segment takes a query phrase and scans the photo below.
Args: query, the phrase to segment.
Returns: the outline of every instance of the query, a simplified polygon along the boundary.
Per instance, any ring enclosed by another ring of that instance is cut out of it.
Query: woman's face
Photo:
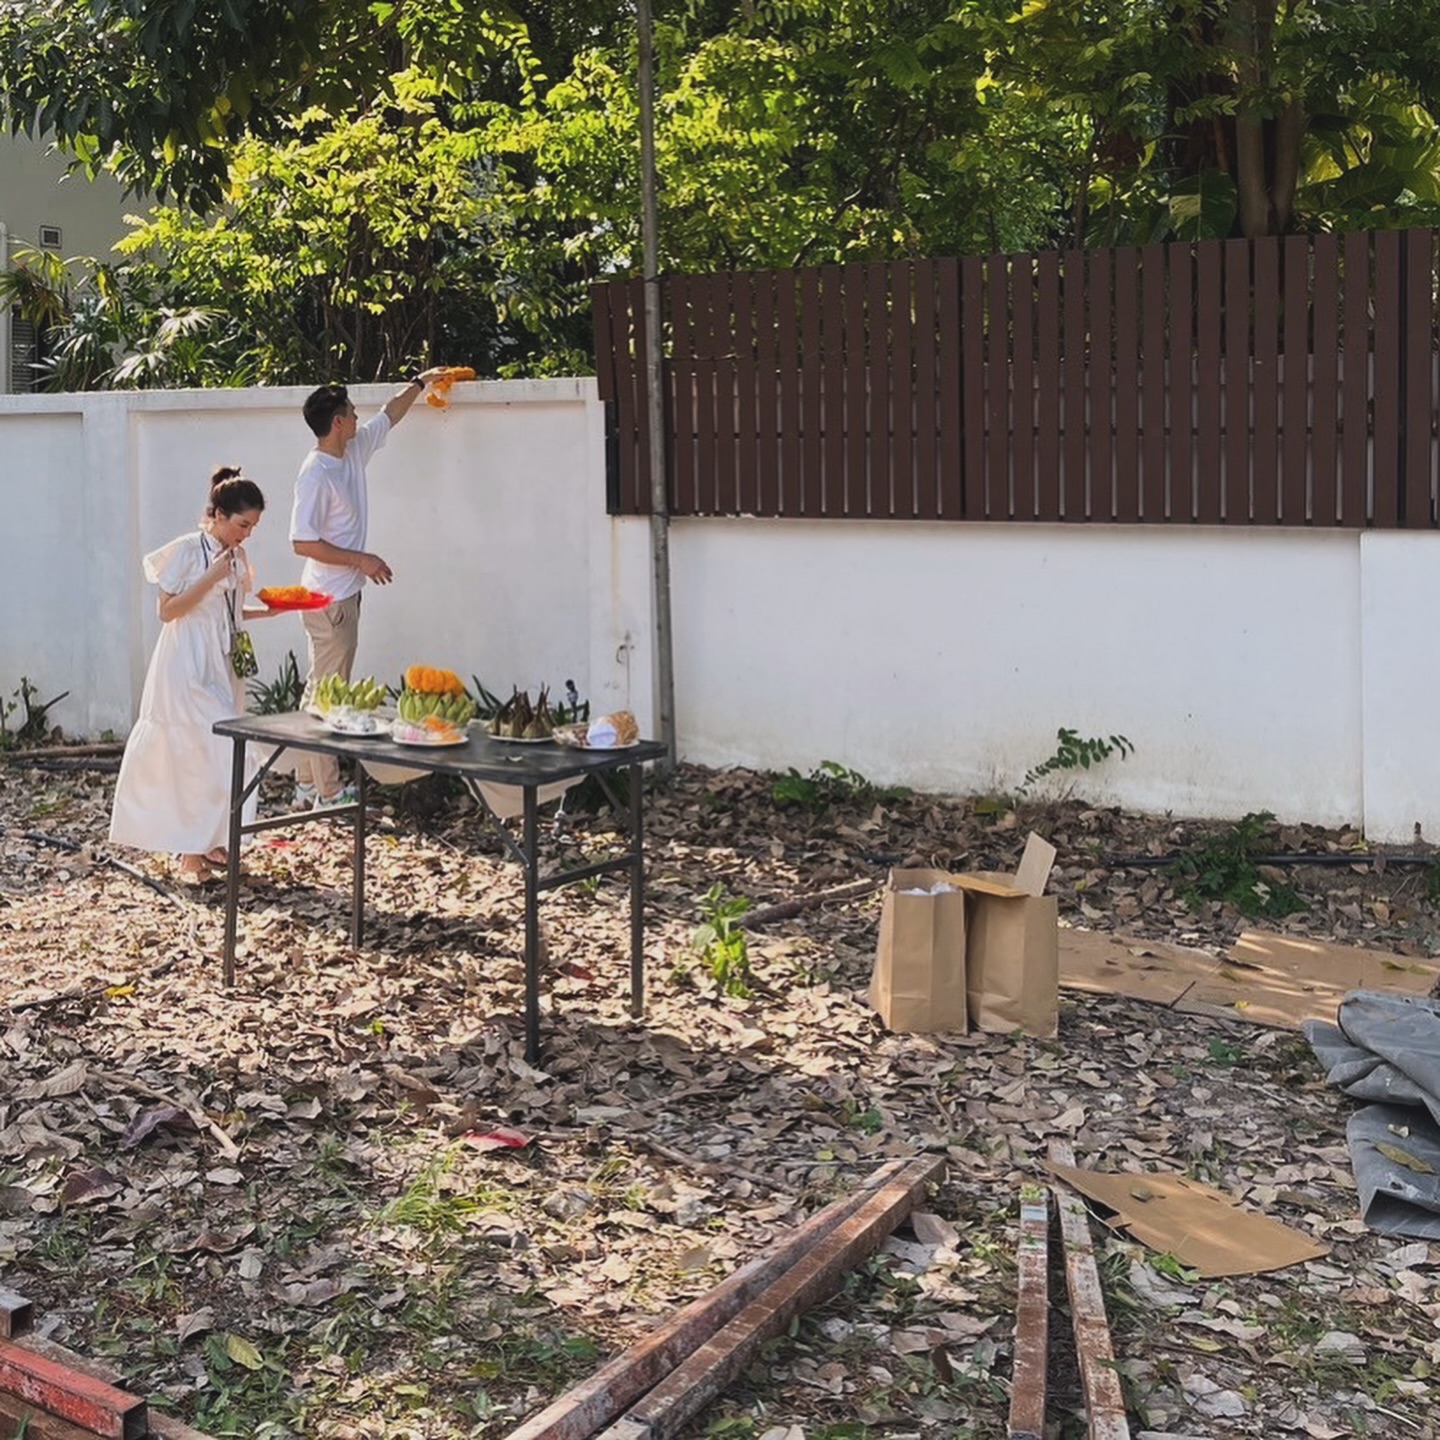
[[[218,541],[227,548],[234,548],[244,543],[252,533],[259,522],[262,512],[256,508],[237,512],[232,515],[216,514],[211,521],[211,532]]]

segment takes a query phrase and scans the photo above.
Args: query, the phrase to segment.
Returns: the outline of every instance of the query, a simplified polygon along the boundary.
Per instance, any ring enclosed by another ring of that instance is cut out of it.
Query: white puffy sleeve
[[[197,532],[192,532],[174,540],[145,556],[142,564],[146,579],[168,594],[179,594],[200,578],[209,566]]]

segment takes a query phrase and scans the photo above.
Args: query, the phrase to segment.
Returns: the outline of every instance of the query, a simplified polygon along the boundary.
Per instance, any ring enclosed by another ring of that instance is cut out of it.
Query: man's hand
[[[382,585],[390,583],[393,579],[393,573],[387,562],[377,555],[363,551],[356,566],[371,583]]]

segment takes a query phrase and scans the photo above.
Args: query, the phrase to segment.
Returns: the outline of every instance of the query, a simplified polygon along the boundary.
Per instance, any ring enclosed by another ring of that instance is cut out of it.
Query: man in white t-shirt
[[[417,374],[362,426],[344,385],[325,385],[313,392],[304,403],[304,419],[317,438],[297,474],[290,527],[292,549],[305,560],[300,582],[309,589],[331,595],[334,602],[323,610],[302,613],[309,648],[305,705],[318,679],[334,672],[349,680],[356,654],[362,590],[366,583],[389,584],[394,575],[383,557],[367,550],[368,500],[366,465],[432,380],[445,372],[442,365]],[[333,756],[296,752],[297,806],[347,804],[354,795],[341,786],[338,763]]]

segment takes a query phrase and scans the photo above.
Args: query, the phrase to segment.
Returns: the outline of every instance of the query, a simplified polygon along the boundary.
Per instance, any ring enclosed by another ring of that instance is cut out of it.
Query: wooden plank
[[[1196,438],[1195,442],[1197,497],[1195,518],[1204,525],[1222,524],[1224,476],[1222,462],[1222,317],[1224,313],[1222,282],[1222,247],[1225,242],[1207,242],[1196,246],[1195,283],[1196,336],[1195,341]]]
[[[1171,389],[1166,353],[1166,247],[1158,244],[1145,246],[1141,252],[1140,382],[1143,388],[1141,422],[1143,429],[1139,517],[1151,524],[1175,519],[1170,503],[1167,470],[1167,403]],[[1189,520],[1188,498],[1181,519]]]
[[[694,515],[697,504],[695,409],[696,368],[693,311],[693,282],[689,277],[675,276],[665,282],[665,291],[668,301],[672,355],[669,366],[673,399],[671,409],[670,427],[673,437],[673,466],[670,477],[672,513]]]
[[[1130,1433],[1106,1315],[1103,1292],[1091,1242],[1088,1213],[1083,1199],[1059,1183],[1053,1185],[1065,1258],[1066,1276],[1087,1415],[1089,1440],[1129,1440]],[[1052,1140],[1049,1149],[1050,1163],[1074,1167],[1076,1162],[1070,1144]]]
[[[889,305],[890,363],[887,383],[890,441],[887,457],[882,457],[881,472],[887,478],[890,503],[889,514],[894,518],[913,519],[918,513],[918,501],[915,468],[915,413],[918,382],[913,329],[913,266],[908,262],[898,262],[892,267]],[[931,337],[923,336],[922,347],[928,350],[934,347]]]
[[[895,368],[898,362],[891,325],[890,278],[898,273],[894,265],[874,262],[866,266],[866,332],[865,336],[866,382],[866,459],[861,516],[872,518],[890,518],[896,513],[891,472],[895,457],[895,434],[892,425],[891,392],[896,383]],[[907,363],[906,383],[908,391],[909,376]]]
[[[1311,243],[1313,266],[1310,352],[1313,357],[1310,458],[1310,515],[1315,525],[1337,525],[1342,517],[1339,469],[1340,441],[1340,252],[1337,236],[1331,234],[1314,236]]]
[[[1095,523],[1111,523],[1115,517],[1113,465],[1113,403],[1115,384],[1112,350],[1112,331],[1114,315],[1112,254],[1107,250],[1088,251],[1086,295],[1089,312],[1089,342],[1085,368],[1088,397],[1087,418],[1086,516]]]
[[[1280,491],[1279,442],[1281,419],[1278,408],[1279,386],[1279,307],[1280,281],[1279,260],[1281,240],[1277,237],[1258,237],[1252,244],[1254,309],[1251,433],[1252,437],[1252,521],[1257,524],[1275,524],[1280,518]]]
[[[600,1440],[667,1440],[731,1383],[767,1340],[785,1330],[794,1318],[838,1289],[846,1272],[874,1253],[893,1230],[908,1215],[928,1184],[942,1176],[945,1162],[934,1156],[910,1161],[832,1230],[640,1401],[630,1407],[618,1423],[602,1433]]]
[[[812,519],[843,514],[845,454],[845,389],[844,378],[845,328],[843,316],[843,281],[841,267],[832,264],[816,271],[806,271],[804,336],[805,356],[805,421],[803,507],[793,512]]]
[[[738,344],[736,290],[742,285],[743,277],[726,273],[712,278],[712,355],[715,408],[715,442],[716,460],[710,513],[733,516],[738,510],[737,439],[737,374],[736,359]]]
[[[1287,527],[1311,523],[1308,468],[1313,453],[1319,476],[1322,456],[1311,448],[1309,415],[1310,395],[1310,249],[1308,236],[1285,237],[1282,253],[1283,274],[1281,286],[1283,292],[1281,406],[1282,445],[1280,453],[1279,518]],[[1322,402],[1317,390],[1316,407]]]
[[[907,1162],[896,1160],[884,1166],[855,1191],[819,1211],[800,1226],[782,1236],[718,1286],[686,1305],[636,1344],[513,1431],[505,1440],[582,1440],[613,1420],[697,1347],[782,1276],[824,1237],[900,1174]]]
[[[943,518],[954,520],[964,518],[964,414],[963,410],[964,382],[961,349],[962,317],[960,295],[960,267],[957,259],[949,258],[936,262],[938,273],[937,319],[940,343],[937,380],[937,399],[940,428],[940,513]]]
[[[0,1340],[0,1391],[111,1440],[142,1440],[148,1429],[146,1401],[12,1340]]]
[[[1401,398],[1403,423],[1403,479],[1401,523],[1408,529],[1429,529],[1434,523],[1432,460],[1432,424],[1437,405],[1432,385],[1432,359],[1434,340],[1433,231],[1417,228],[1402,232],[1404,347],[1404,393]]]
[[[755,361],[757,392],[757,437],[755,507],[758,515],[774,516],[779,513],[780,478],[780,454],[779,405],[781,364],[777,332],[778,325],[776,295],[777,285],[793,284],[793,278],[786,272],[766,272],[758,275],[755,302]]]
[[[1369,447],[1370,358],[1370,235],[1364,232],[1350,232],[1343,239],[1344,268],[1343,331],[1341,516],[1344,525],[1355,529],[1368,525],[1370,514]]]
[[[867,416],[866,319],[865,267],[857,262],[842,266],[844,294],[845,378],[844,401],[845,465],[841,487],[829,489],[826,513],[831,516],[862,517],[866,514],[868,483],[866,468],[868,453]],[[827,423],[833,423],[833,410],[829,410],[829,395],[827,389]]]
[[[696,469],[695,514],[714,514],[716,507],[718,459],[718,434],[721,420],[728,424],[728,416],[721,415],[717,395],[717,352],[723,341],[724,322],[718,313],[722,303],[722,282],[717,276],[696,278],[692,291],[695,317]]]
[[[1061,366],[1062,444],[1061,497],[1062,519],[1074,523],[1092,519],[1087,502],[1087,445],[1086,386],[1089,364],[1086,321],[1087,256],[1084,251],[1068,251],[1061,257],[1062,319],[1063,332]]]
[[[1049,1293],[1048,1288],[1050,1210],[1043,1187],[1035,1187],[1035,1193],[1021,1195],[1017,1252],[1017,1308],[1007,1440],[1044,1440],[1047,1398]]]
[[[992,518],[1028,520],[1034,517],[1023,501],[1017,506],[1009,469],[1013,420],[1010,404],[1010,315],[1009,264],[1006,255],[992,254],[986,258],[986,313],[985,382],[987,439],[985,469],[985,484],[988,512]]]
[[[961,515],[968,520],[990,519],[985,488],[985,318],[983,261],[977,256],[964,256],[960,262],[963,432],[962,495]]]
[[[1055,521],[1061,518],[1060,395],[1060,278],[1058,253],[1042,252],[1037,258],[1038,330],[1038,391],[1040,399],[1037,444],[1037,520]]]
[[[1115,459],[1113,519],[1120,522],[1133,522],[1142,518],[1141,441],[1140,404],[1142,399],[1140,365],[1142,346],[1139,317],[1139,252],[1133,247],[1123,247],[1114,253],[1114,453]]]
[[[1168,392],[1170,403],[1169,464],[1169,500],[1171,521],[1190,524],[1200,517],[1199,491],[1193,442],[1196,408],[1195,390],[1198,358],[1195,352],[1193,253],[1188,246],[1176,244],[1167,247],[1169,290],[1169,349]]]
[[[1248,525],[1252,518],[1250,461],[1254,452],[1250,410],[1251,394],[1252,290],[1250,273],[1251,241],[1244,239],[1223,241],[1223,333],[1224,355],[1219,377],[1223,438],[1223,520],[1230,525]]]
[[[781,516],[803,514],[801,489],[803,420],[802,411],[799,302],[801,277],[796,271],[784,271],[778,278],[776,297],[776,324],[779,354],[779,411],[777,423],[779,430],[780,468],[775,513]],[[814,270],[805,272],[813,286]]]
[[[1400,494],[1403,476],[1403,445],[1401,429],[1401,334],[1400,231],[1378,231],[1373,234],[1375,265],[1374,290],[1374,344],[1371,401],[1373,417],[1372,455],[1373,459],[1372,525],[1392,529],[1400,524]]]
[[[1013,324],[1013,347],[1011,359],[1011,451],[1017,512],[1027,518],[1040,518],[1041,512],[1035,462],[1036,440],[1037,379],[1035,349],[1035,284],[1032,258],[1027,255],[1010,257],[1010,289]]]
[[[932,260],[916,261],[912,268],[914,305],[913,337],[915,364],[913,421],[915,434],[914,489],[914,512],[917,518],[934,519],[941,515],[941,481],[938,458],[943,425],[938,387],[938,356],[943,344],[937,315],[936,266]]]
[[[759,284],[768,282],[768,276],[747,272],[735,275],[732,282],[733,382],[736,394],[735,411],[735,453],[732,471],[735,514],[750,515],[758,514],[758,480],[760,443],[757,422],[758,403],[755,335],[756,329],[756,292]]]

